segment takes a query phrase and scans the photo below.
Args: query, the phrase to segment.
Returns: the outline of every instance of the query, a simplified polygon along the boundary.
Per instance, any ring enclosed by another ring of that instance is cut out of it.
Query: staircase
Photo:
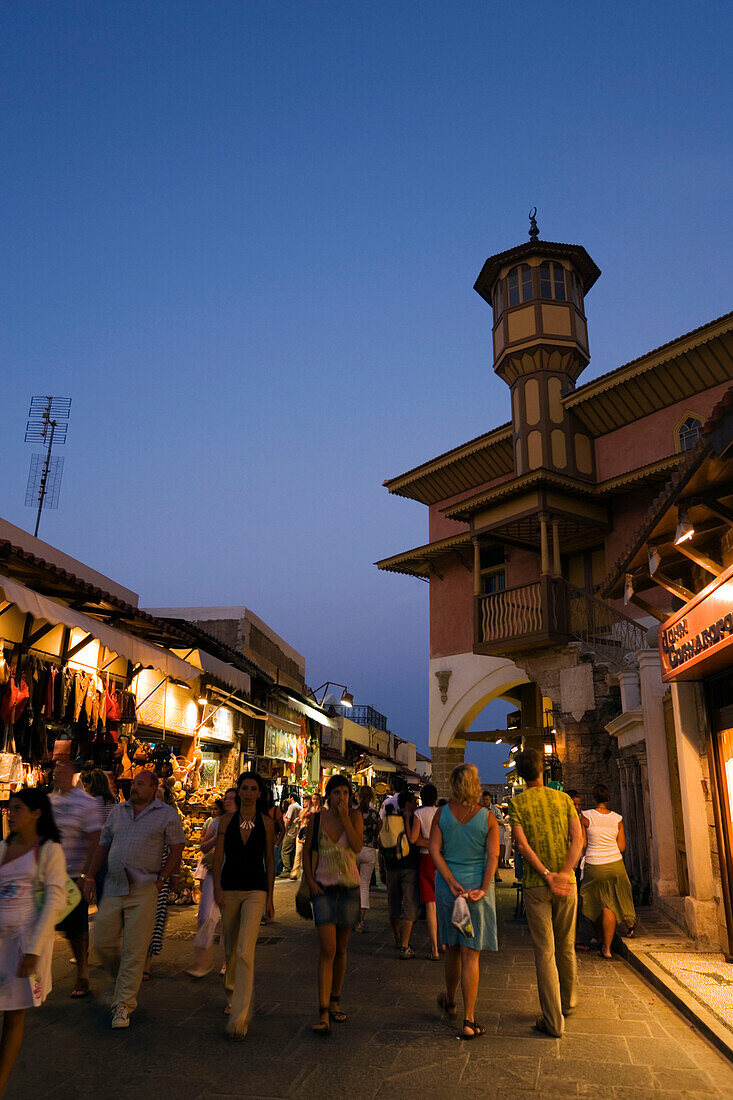
[[[646,647],[646,628],[597,597],[566,583],[567,599],[567,629],[569,637],[577,641],[603,664],[618,672],[626,670],[635,665],[635,652]]]

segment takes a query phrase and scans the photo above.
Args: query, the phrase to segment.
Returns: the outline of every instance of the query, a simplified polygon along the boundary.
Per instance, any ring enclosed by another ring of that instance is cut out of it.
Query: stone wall
[[[616,739],[609,734],[604,726],[621,712],[620,691],[610,684],[609,670],[604,665],[594,664],[590,657],[582,653],[578,644],[539,651],[536,655],[518,656],[514,660],[540,688],[543,695],[552,700],[556,733],[556,749],[563,768],[563,787],[578,789],[585,805],[592,805],[591,792],[596,784],[603,783],[611,790],[612,805],[621,806],[621,797],[617,758],[618,751]]]
[[[461,742],[457,747],[455,743],[447,748],[433,747],[431,751],[432,761],[432,782],[436,786],[439,797],[450,797],[450,776],[453,769],[464,762],[465,744]]]

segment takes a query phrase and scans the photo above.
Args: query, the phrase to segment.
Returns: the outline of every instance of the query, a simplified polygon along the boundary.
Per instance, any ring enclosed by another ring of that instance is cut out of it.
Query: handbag
[[[452,913],[451,922],[465,938],[474,938],[474,931],[468,904],[464,896],[460,896],[455,899]]]
[[[56,924],[60,924],[77,906],[81,900],[82,895],[76,883],[67,874],[65,882],[65,904],[63,910],[57,919]],[[34,902],[38,913],[43,908],[45,892],[44,885],[40,880],[40,861],[37,846],[36,849],[36,873],[33,885]]]
[[[19,754],[12,752],[2,752],[0,755],[0,785],[7,785],[11,786],[23,784],[23,773],[22,758]]]
[[[304,869],[301,876],[295,898],[295,905],[298,915],[307,920],[313,919],[312,894]],[[314,875],[318,862],[320,821],[320,812],[313,816],[313,837],[311,849],[311,858],[312,868]]]

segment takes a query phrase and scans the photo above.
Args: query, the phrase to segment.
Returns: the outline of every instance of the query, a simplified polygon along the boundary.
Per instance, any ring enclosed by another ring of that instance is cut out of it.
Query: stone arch
[[[448,749],[457,741],[462,747],[465,733],[486,705],[512,688],[529,681],[527,674],[510,660],[471,654],[462,654],[431,662],[430,728],[429,733],[430,749]],[[450,671],[445,702],[441,701],[437,673]]]

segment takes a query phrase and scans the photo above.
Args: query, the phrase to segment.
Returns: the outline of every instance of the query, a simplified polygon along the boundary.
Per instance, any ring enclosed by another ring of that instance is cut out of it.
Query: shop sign
[[[659,631],[659,641],[662,677],[665,682],[676,680],[700,680],[726,667],[733,662],[733,567],[731,567],[664,623]]]
[[[205,724],[200,732],[200,737],[206,740],[218,741],[230,744],[234,741],[234,729],[233,712],[227,708],[222,706],[213,708],[213,714],[205,716]],[[211,709],[211,704],[207,704],[207,709]]]
[[[297,737],[294,733],[290,733],[266,723],[265,728],[264,755],[272,759],[280,759],[292,764],[297,763]]]

